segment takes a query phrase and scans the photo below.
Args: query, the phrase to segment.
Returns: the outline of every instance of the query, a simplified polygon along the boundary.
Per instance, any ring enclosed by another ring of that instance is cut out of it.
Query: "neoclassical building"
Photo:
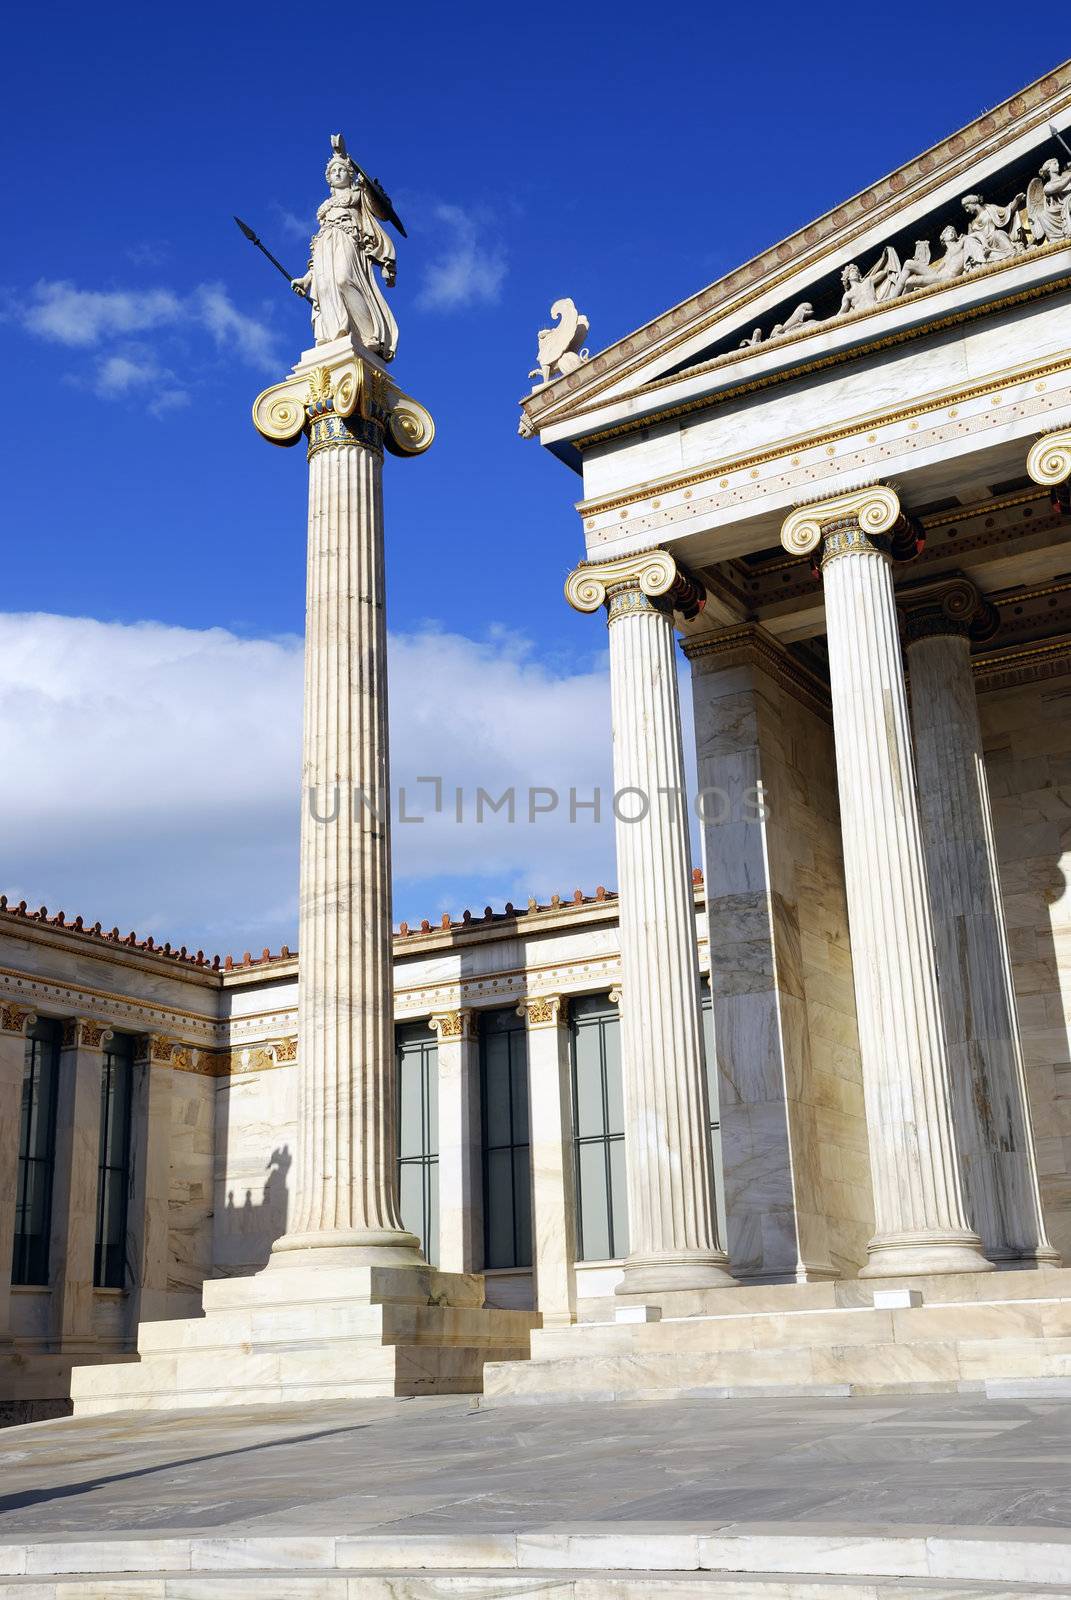
[[[390,1175],[403,1223],[441,1273],[485,1276],[477,1293],[501,1318],[454,1333],[453,1385],[505,1397],[818,1384],[948,1386],[1067,1376],[1071,1309],[1062,1262],[1071,1258],[1071,901],[1064,872],[1071,838],[1071,162],[1071,66],[1064,66],[835,210],[588,360],[570,301],[557,304],[562,336],[540,338],[540,382],[522,404],[522,427],[576,476],[583,554],[565,589],[569,603],[608,624],[615,788],[639,801],[617,832],[617,891],[398,932],[393,941],[396,1066]],[[0,913],[0,1401],[14,1415],[65,1404],[72,1385],[83,1409],[234,1397],[230,1376],[213,1379],[208,1325],[247,1304],[204,1283],[259,1273],[287,1223],[312,1093],[299,1101],[298,955],[219,965],[10,907]],[[263,1394],[362,1393],[349,1378],[289,1380],[277,1328]],[[700,784],[702,867],[691,862],[682,748],[694,736]],[[394,1337],[396,1392],[421,1392],[416,1330]],[[695,730],[680,727],[678,648],[691,664]],[[283,427],[316,429],[286,391]]]

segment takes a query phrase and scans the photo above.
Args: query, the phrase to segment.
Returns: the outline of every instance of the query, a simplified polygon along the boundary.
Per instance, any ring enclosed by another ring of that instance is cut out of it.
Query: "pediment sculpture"
[[[1037,177],[1004,204],[991,203],[978,193],[964,195],[960,202],[966,217],[962,233],[953,223],[945,226],[938,237],[942,252],[934,259],[928,239],[918,241],[913,255],[902,262],[894,246],[886,245],[866,271],[856,262],[848,263],[841,272],[842,297],[838,309],[827,317],[816,319],[811,301],[801,302],[784,320],[773,325],[767,334],[758,326],[738,343],[741,350],[780,340],[807,326],[833,322],[846,315],[902,299],[922,287],[951,282],[980,268],[1025,256],[1030,250],[1059,241],[1071,242],[1071,160],[1064,167],[1055,156],[1045,161]]]

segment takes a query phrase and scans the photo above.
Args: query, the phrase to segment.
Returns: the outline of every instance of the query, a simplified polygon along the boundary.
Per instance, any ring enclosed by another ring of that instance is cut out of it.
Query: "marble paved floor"
[[[914,1397],[717,1400],[476,1408],[468,1399],[355,1401],[312,1406],[74,1419],[0,1431],[0,1541],[85,1534],[367,1532],[375,1528],[411,1533],[521,1530],[560,1520],[608,1524],[727,1520],[896,1525],[1071,1527],[1071,1402],[932,1395]]]

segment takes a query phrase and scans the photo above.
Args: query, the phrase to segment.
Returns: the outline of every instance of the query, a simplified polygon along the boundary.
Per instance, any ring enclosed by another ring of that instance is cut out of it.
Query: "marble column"
[[[167,1315],[169,1254],[171,1105],[174,1062],[190,1062],[191,1051],[161,1035],[144,1036],[134,1061],[131,1108],[131,1149],[130,1184],[127,1217],[127,1325],[129,1337],[135,1338],[138,1322],[156,1320]]]
[[[430,445],[434,425],[424,409],[400,396],[383,369],[348,337],[316,348],[287,381],[257,398],[253,422],[274,443],[293,443],[304,432],[308,435],[309,493],[299,921],[298,1053],[300,1072],[299,1135],[292,1222],[272,1250],[277,1265],[424,1266],[418,1240],[401,1224],[397,1198],[397,1166],[382,467],[385,446],[398,454],[414,454]]]
[[[900,502],[890,488],[874,486],[801,508],[785,519],[781,539],[788,552],[806,556],[821,548],[831,689],[847,895],[876,1223],[862,1277],[993,1270],[966,1219],[953,1123],[950,1073],[941,1010],[892,575],[890,533],[900,522]]]
[[[955,1122],[968,1217],[991,1261],[1059,1260],[1045,1236],[1011,964],[1008,949],[979,716],[970,657],[971,636],[985,637],[994,630],[995,615],[970,581],[955,576],[900,597],[905,623],[920,807],[936,942],[944,1025],[950,1061]]]
[[[50,1257],[52,1343],[63,1350],[84,1346],[94,1339],[94,1264],[100,1153],[101,1089],[104,1045],[112,1038],[112,1030],[95,1021],[79,1018],[65,1022],[59,1064]]]
[[[576,1320],[575,1244],[575,1178],[573,1166],[571,1055],[567,1000],[559,995],[527,998],[516,1009],[526,1023],[532,1184],[534,1308],[542,1314],[544,1326],[569,1324]]]
[[[608,614],[622,989],[621,1034],[630,1248],[618,1294],[646,1293],[731,1284],[726,1255],[718,1240],[713,1191],[706,1084],[701,1042],[700,991],[673,622],[673,608],[695,615],[700,593],[667,552],[655,550],[609,562],[580,565],[566,583],[566,596],[576,609],[591,613],[605,603]]]
[[[431,1016],[430,1026],[437,1036],[439,1163],[439,1268],[444,1271],[472,1274],[482,1267],[482,1194],[478,1014],[468,1009],[458,1009]]]
[[[0,1002],[0,1346],[11,1339],[11,1282],[16,1214],[23,1078],[26,1052],[26,1031],[37,1020],[33,1012],[12,1002]]]

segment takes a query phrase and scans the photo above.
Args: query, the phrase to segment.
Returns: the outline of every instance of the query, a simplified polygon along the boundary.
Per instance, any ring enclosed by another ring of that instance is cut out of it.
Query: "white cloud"
[[[67,281],[48,282],[41,280],[33,286],[22,314],[23,325],[30,332],[51,341],[74,347],[90,347],[111,335],[141,332],[175,323],[182,316],[182,301],[168,289],[99,291],[83,290]]]
[[[201,285],[190,299],[192,314],[207,330],[221,349],[233,349],[252,365],[268,368],[277,363],[275,335],[263,322],[240,311],[234,306],[222,284]]]
[[[495,304],[499,301],[507,267],[505,255],[493,239],[487,237],[482,218],[455,205],[439,203],[432,212],[446,236],[439,252],[426,266],[417,304],[421,309],[450,311],[483,304]]]
[[[283,229],[296,238],[301,238],[308,242],[315,231],[315,225],[278,203],[273,203],[273,209]]]
[[[26,300],[10,313],[30,334],[73,350],[95,350],[103,352],[90,383],[104,398],[119,398],[154,381],[174,378],[161,357],[160,349],[176,354],[191,331],[208,335],[218,350],[232,351],[251,365],[264,370],[274,369],[279,363],[274,332],[267,323],[235,306],[223,284],[202,284],[183,296],[170,289],[87,291],[70,282],[38,280]],[[187,403],[189,397],[178,381],[173,381],[152,406],[158,412]],[[141,341],[131,349],[130,335],[155,334],[154,348]]]
[[[242,639],[222,629],[192,630],[148,622],[129,626],[46,614],[0,615],[0,738],[18,756],[0,793],[0,888],[12,896],[224,954],[295,940],[302,665],[302,642],[294,638]],[[408,813],[428,820],[394,826],[396,916],[413,920],[493,899],[495,903],[614,882],[608,688],[603,670],[554,671],[507,636],[481,642],[429,625],[390,639],[393,783],[406,786]],[[516,822],[503,812],[473,821],[477,785],[496,798],[512,786],[516,794]],[[528,789],[555,788],[562,800],[555,813],[527,822]],[[583,810],[569,823],[569,789],[587,800],[597,784],[605,791],[602,823]],[[442,778],[444,809],[434,815],[432,787],[417,778]],[[453,820],[457,787],[463,791],[463,824]]]

